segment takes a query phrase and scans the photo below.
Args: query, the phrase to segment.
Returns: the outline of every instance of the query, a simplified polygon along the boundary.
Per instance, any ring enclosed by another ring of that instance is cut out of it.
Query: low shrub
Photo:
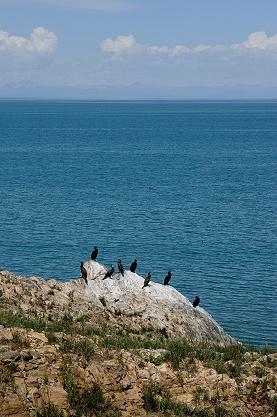
[[[56,405],[50,404],[40,409],[42,410],[37,410],[36,415],[36,417],[64,417],[64,412],[57,407]]]
[[[69,403],[74,410],[74,417],[92,416],[101,417],[120,417],[121,415],[120,411],[115,407],[111,404],[110,400],[105,397],[101,387],[98,383],[94,383],[92,387],[83,388],[78,385],[75,381],[69,365],[68,363],[64,363],[62,369],[63,382],[64,388],[68,394],[68,399]]]
[[[61,343],[60,348],[63,353],[76,353],[76,354],[84,356],[87,361],[89,361],[93,356],[95,352],[92,343],[88,340],[87,339],[75,340],[64,338]]]

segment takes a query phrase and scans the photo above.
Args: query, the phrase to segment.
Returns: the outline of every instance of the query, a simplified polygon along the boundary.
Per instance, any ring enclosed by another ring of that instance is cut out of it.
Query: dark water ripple
[[[173,273],[173,285],[190,299],[199,293],[203,305],[232,335],[247,343],[277,345],[276,277],[277,197],[276,179],[277,143],[277,102],[25,102],[1,101],[0,106],[0,167],[1,189],[0,216],[0,267],[10,269],[19,274],[32,274],[64,280],[79,276],[79,260],[87,258],[95,242],[100,246],[100,260],[108,265],[120,256],[128,265],[136,255],[139,261],[139,271],[142,275],[151,270],[155,281],[161,281],[169,268]]]

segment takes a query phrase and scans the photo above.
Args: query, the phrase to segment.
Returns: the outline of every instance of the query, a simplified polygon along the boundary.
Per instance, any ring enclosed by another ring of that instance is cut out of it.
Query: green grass
[[[161,386],[161,385],[153,381],[150,381],[150,382],[144,385],[142,392],[143,393],[142,398],[144,403],[144,407],[147,412],[151,411],[155,412],[160,410],[160,398],[158,397],[161,397],[164,391]]]
[[[7,327],[20,327],[46,333],[49,343],[60,343],[55,334],[58,332],[67,335],[80,335],[95,339],[98,346],[105,349],[119,350],[123,349],[127,350],[144,349],[164,349],[168,352],[163,356],[162,361],[170,362],[175,370],[182,368],[187,368],[187,370],[192,372],[198,359],[206,366],[214,369],[219,373],[227,373],[230,377],[238,379],[244,371],[242,365],[247,359],[243,358],[248,349],[238,344],[225,347],[183,340],[169,340],[161,335],[147,332],[138,331],[134,334],[132,329],[126,327],[112,326],[102,323],[95,327],[83,324],[88,319],[87,315],[79,317],[75,323],[70,315],[65,315],[61,321],[49,321],[34,317],[22,316],[15,314],[1,308],[0,323]],[[94,349],[89,341],[80,343],[63,341],[61,345],[61,350],[76,353],[81,351],[83,356],[88,360],[94,355]],[[268,356],[263,365],[274,368],[276,365],[276,360],[272,359]],[[260,352],[274,352],[270,347],[266,346]],[[21,345],[20,340],[17,341]]]
[[[255,374],[258,378],[261,378],[267,375],[269,373],[264,368],[256,366],[254,370]]]
[[[28,317],[21,316],[17,314],[14,314],[8,311],[3,311],[5,312],[1,312],[0,320],[0,324],[4,325],[6,327],[18,327],[28,329],[32,329],[39,332],[47,332],[51,331],[58,332],[71,333],[71,328],[56,322],[52,323],[49,323],[44,320],[36,318]]]
[[[40,409],[42,410],[37,410],[36,415],[36,417],[64,417],[64,412],[61,410],[56,406],[52,404],[50,404]]]
[[[147,413],[152,412],[160,412],[165,416],[188,417],[186,416],[197,417],[213,417],[207,410],[201,409],[193,409],[189,407],[186,403],[180,401],[174,400],[168,390],[166,389],[160,384],[152,380],[151,380],[143,386],[142,394],[142,398],[144,405],[144,407]]]
[[[18,348],[26,348],[30,347],[30,343],[25,337],[25,336],[16,331],[11,334],[13,335],[12,344],[14,345]]]
[[[200,386],[197,386],[193,391],[193,399],[195,403],[199,403],[208,401],[209,399],[209,395],[208,390]]]
[[[60,350],[64,353],[75,353],[81,356],[83,356],[88,362],[94,355],[95,351],[93,346],[91,342],[87,339],[77,340],[66,339],[64,338],[61,343],[60,348]]]
[[[101,347],[109,349],[127,349],[125,350],[132,349],[161,349],[165,347],[165,342],[161,339],[153,339],[153,340],[146,338],[141,339],[137,338],[132,335],[117,335],[116,332],[113,336],[109,336],[105,337],[101,340]]]
[[[273,413],[273,416],[276,417],[277,415],[277,398],[276,396],[272,398],[271,398],[268,400],[269,404],[272,409]]]
[[[269,356],[268,355],[265,359],[261,360],[260,364],[261,363],[264,366],[271,368],[276,368],[277,370],[277,360],[276,358],[272,358]]]
[[[47,338],[49,343],[51,344],[55,344],[59,343],[59,339],[55,334],[54,332],[50,331],[46,333]]]
[[[264,355],[266,355],[271,354],[276,352],[276,349],[273,348],[267,344],[265,344],[260,350],[260,352]]]
[[[166,355],[166,359],[171,362],[174,369],[178,369],[186,364],[182,363],[185,358],[189,359],[192,364],[195,359],[203,362],[205,366],[215,369],[219,373],[226,373],[233,378],[239,378],[242,371],[241,364],[243,363],[245,350],[241,345],[236,345],[224,347],[219,347],[219,346],[193,342],[189,342],[182,340],[168,341],[166,348],[168,351]],[[234,363],[225,363],[230,361]]]
[[[109,399],[106,398],[103,392],[101,387],[98,383],[94,383],[92,387],[80,387],[76,382],[70,368],[70,363],[64,362],[62,369],[63,385],[68,394],[68,400],[70,405],[74,411],[74,417],[92,416],[101,417],[120,417],[121,414],[117,408],[113,406]]]
[[[2,366],[0,366],[0,385],[3,384],[10,384],[13,380],[12,373],[8,367]]]
[[[84,314],[82,315],[76,319],[76,322],[79,323],[84,323],[88,322],[91,318],[91,315],[87,314]]]
[[[71,317],[67,315],[64,316],[61,322],[57,321],[47,321],[39,318],[26,316],[21,316],[13,313],[9,311],[3,311],[2,309],[0,316],[0,323],[6,327],[16,327],[28,329],[33,329],[34,331],[41,332],[51,333],[58,332],[72,335],[79,334],[85,336],[90,336],[95,335],[102,336],[106,335],[112,329],[104,324],[98,327],[86,327],[79,325],[73,324]]]

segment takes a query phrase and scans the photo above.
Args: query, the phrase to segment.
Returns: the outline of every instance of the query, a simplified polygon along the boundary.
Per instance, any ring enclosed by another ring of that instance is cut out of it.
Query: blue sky
[[[227,97],[232,90],[243,96],[247,90],[254,96],[266,96],[269,91],[277,91],[277,1],[268,1],[182,0],[161,1],[155,0],[142,1],[136,0],[0,0],[0,95],[4,96],[9,89],[21,93],[21,89],[43,95],[47,88],[55,88],[62,95],[67,90],[78,96],[78,91],[95,87],[100,95],[103,88],[108,92],[111,87],[119,94],[136,95],[139,88],[151,97],[168,95],[170,91],[181,92],[185,98],[188,91],[193,95],[193,88],[199,95],[199,89],[208,90],[216,98],[216,92],[222,90]]]

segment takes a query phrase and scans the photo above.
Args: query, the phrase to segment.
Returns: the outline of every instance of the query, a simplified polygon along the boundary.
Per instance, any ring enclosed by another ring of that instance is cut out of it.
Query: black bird
[[[131,263],[130,270],[130,271],[134,273],[137,268],[137,259],[136,259]]]
[[[118,259],[118,269],[122,276],[124,276],[124,267],[121,260],[122,259]]]
[[[114,271],[114,267],[115,266],[111,265],[111,269],[106,272],[104,278],[101,280],[106,280],[104,279],[109,278],[113,275]]]
[[[168,272],[164,279],[164,285],[168,285],[171,279],[172,275],[171,271],[168,271]]]
[[[97,257],[98,253],[98,249],[97,246],[94,246],[94,248],[92,252],[91,253],[91,259],[95,261]]]
[[[198,296],[196,296],[195,299],[192,304],[195,309],[200,303],[200,297]]]
[[[83,262],[81,262],[80,265],[81,278],[83,278],[86,284],[88,284],[87,277],[87,271],[85,267],[84,266]]]
[[[151,272],[148,272],[148,274],[144,281],[144,286],[141,288],[144,288],[148,286],[151,280]]]

